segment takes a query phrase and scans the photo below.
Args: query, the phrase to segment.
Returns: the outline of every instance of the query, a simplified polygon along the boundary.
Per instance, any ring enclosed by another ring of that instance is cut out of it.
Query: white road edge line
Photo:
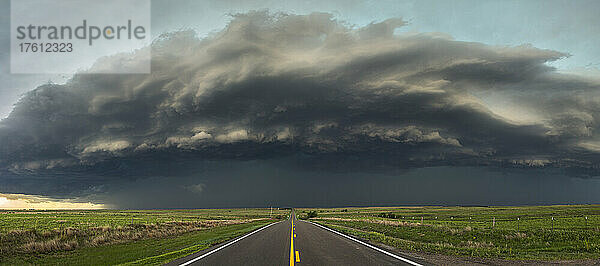
[[[349,239],[368,247],[383,253],[397,259],[405,262],[412,265],[417,266],[423,266],[423,265],[405,258],[399,256],[379,248],[364,242],[357,239],[344,234],[332,229],[326,227],[319,224],[308,221],[305,221],[319,227],[330,231]]]
[[[281,221],[273,223],[262,227],[256,230],[242,236],[224,245],[209,252],[198,257],[192,259],[186,262],[179,265],[180,266],[185,266],[195,262],[212,254],[233,244],[253,234],[258,232],[271,226],[283,222]]]

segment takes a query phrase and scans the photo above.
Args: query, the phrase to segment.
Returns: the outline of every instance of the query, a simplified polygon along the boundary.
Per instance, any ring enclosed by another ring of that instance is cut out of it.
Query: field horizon
[[[484,260],[547,261],[569,261],[578,263],[600,259],[600,204],[558,205],[528,206],[388,206],[317,208],[293,208],[299,219],[311,221],[374,244],[427,257],[435,254],[460,261],[466,258],[477,258]],[[123,263],[141,260],[150,264],[156,263],[160,264],[210,247],[246,233],[267,224],[287,219],[292,208],[266,208],[201,209],[103,210],[0,210],[0,240],[0,262],[11,264],[17,263],[50,264],[58,258],[77,264],[78,259],[98,251],[124,253],[115,261],[84,261],[88,263]],[[147,243],[166,242],[167,249],[147,249]],[[201,236],[215,232],[207,241]],[[198,241],[205,244],[198,246]]]
[[[172,208],[112,208],[90,209],[70,209],[60,208],[56,209],[50,208],[45,209],[31,208],[5,208],[7,209],[0,208],[0,211],[9,211],[13,210],[28,211],[73,211],[114,210],[118,211],[139,210],[216,210],[243,209],[268,209],[271,207],[274,209],[302,209],[335,208],[378,208],[401,207],[406,208],[417,207],[463,207],[467,208],[472,207],[523,207],[546,206],[579,206],[600,205],[600,203],[577,203],[573,204],[567,203],[557,203],[555,204],[524,204],[520,205],[516,204],[496,204],[492,205],[476,204],[451,204],[447,205],[443,204],[406,204],[408,205],[400,204],[364,205],[325,205],[305,206],[301,205],[292,207],[286,206],[279,206],[275,205],[271,206],[249,206],[219,207],[193,208],[180,208],[176,207]]]

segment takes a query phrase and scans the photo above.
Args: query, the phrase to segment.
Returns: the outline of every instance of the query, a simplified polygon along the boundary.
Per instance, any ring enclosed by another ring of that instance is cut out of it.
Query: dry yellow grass
[[[72,250],[79,247],[104,245],[132,241],[149,238],[161,238],[178,235],[189,232],[220,226],[231,225],[251,222],[265,219],[240,219],[238,220],[213,220],[184,222],[178,221],[171,221],[162,223],[142,224],[133,224],[125,226],[114,226],[116,227],[105,226],[91,227],[86,229],[66,228],[40,232],[33,230],[13,230],[8,233],[8,236],[23,239],[25,243],[21,245],[20,250],[25,253],[46,253],[50,252]]]
[[[55,239],[48,240],[37,242],[31,242],[27,243],[22,246],[22,250],[28,253],[45,253],[64,250],[72,250],[78,247],[78,242],[74,240],[62,240],[57,238]]]

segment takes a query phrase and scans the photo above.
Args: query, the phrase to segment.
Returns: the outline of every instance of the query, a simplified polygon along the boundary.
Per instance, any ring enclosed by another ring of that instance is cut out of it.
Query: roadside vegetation
[[[600,259],[600,205],[560,206],[489,207],[396,207],[362,208],[310,209],[297,209],[300,218],[310,220],[339,231],[365,239],[371,242],[384,244],[404,250],[451,255],[516,260],[540,260],[545,261],[583,259]]]
[[[226,209],[222,210],[160,210],[126,211],[99,210],[87,211],[0,211],[0,264],[18,265],[23,264],[55,264],[65,261],[70,261],[69,265],[76,264],[114,264],[140,262],[144,264],[160,264],[198,251],[227,240],[269,223],[285,218],[288,212],[268,209]],[[113,257],[103,256],[88,256],[102,249],[104,254],[115,253]],[[153,243],[151,247],[147,247],[147,243]],[[143,247],[136,250],[135,246]]]

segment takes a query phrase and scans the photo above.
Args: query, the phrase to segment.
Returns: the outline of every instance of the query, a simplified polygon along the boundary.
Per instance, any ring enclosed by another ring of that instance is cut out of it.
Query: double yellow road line
[[[294,218],[292,215],[291,220],[291,235],[290,240],[291,238],[290,251],[290,266],[294,266],[295,262],[300,262],[299,252],[294,250],[294,239],[296,235],[295,233]]]

